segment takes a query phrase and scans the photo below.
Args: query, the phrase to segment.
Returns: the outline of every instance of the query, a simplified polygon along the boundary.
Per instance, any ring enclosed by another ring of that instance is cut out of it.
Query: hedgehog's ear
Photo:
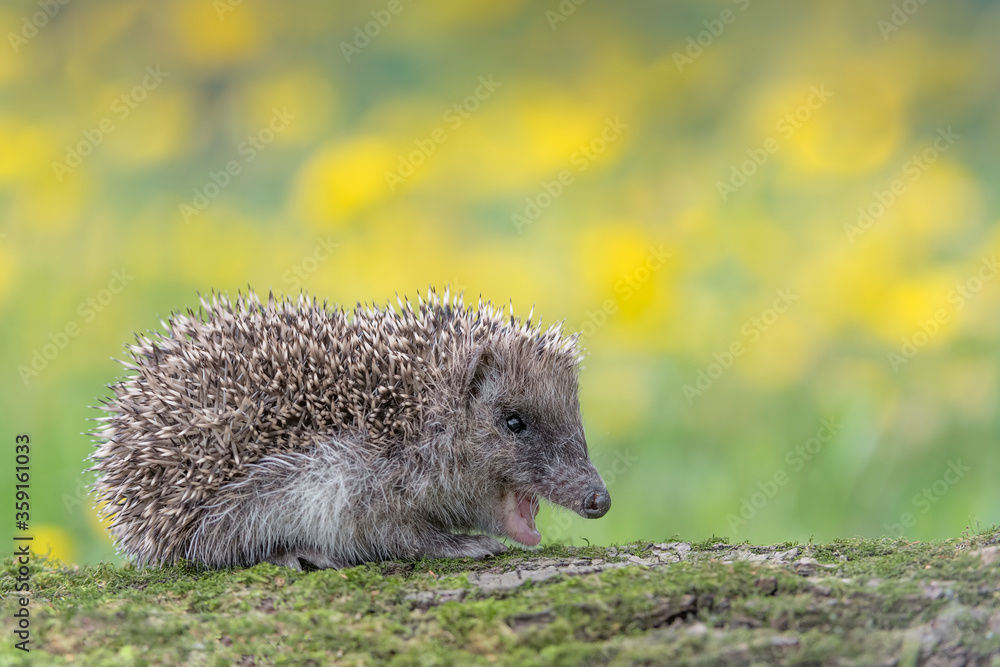
[[[475,352],[467,371],[465,385],[466,389],[465,394],[470,401],[479,397],[486,381],[494,372],[496,367],[495,358],[493,352],[487,348],[482,347]]]

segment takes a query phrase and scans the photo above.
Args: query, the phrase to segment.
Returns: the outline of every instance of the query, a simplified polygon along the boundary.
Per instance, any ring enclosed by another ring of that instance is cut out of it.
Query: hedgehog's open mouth
[[[509,538],[528,546],[535,546],[540,542],[541,536],[535,525],[535,517],[538,513],[539,505],[538,497],[533,494],[518,492],[508,492],[502,501],[503,507],[502,522],[504,531]]]

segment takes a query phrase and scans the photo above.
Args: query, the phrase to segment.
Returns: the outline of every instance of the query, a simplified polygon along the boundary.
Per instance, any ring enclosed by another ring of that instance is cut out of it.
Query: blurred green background
[[[83,487],[93,406],[119,374],[123,343],[210,289],[295,293],[301,288],[336,303],[375,302],[445,284],[560,321],[583,333],[588,354],[580,383],[588,439],[615,501],[609,516],[593,523],[545,509],[541,529],[546,539],[572,543],[725,536],[761,542],[901,533],[919,539],[958,535],[969,521],[990,525],[1000,517],[998,391],[1000,300],[997,182],[1000,144],[1000,7],[997,2],[593,2],[380,1],[358,4],[264,0],[104,1],[35,0],[0,4],[0,301],[5,471],[12,465],[15,434],[31,435],[32,524],[36,548],[82,564],[115,557]],[[12,473],[0,478],[3,530],[14,534]]]

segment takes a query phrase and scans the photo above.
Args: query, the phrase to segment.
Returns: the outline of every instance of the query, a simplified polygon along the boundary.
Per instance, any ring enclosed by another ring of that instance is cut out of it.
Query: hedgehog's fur
[[[465,534],[477,530],[534,545],[540,539],[533,523],[539,496],[588,516],[602,516],[611,501],[598,473],[589,461],[577,401],[577,373],[580,357],[576,337],[516,319],[481,301],[476,309],[432,290],[415,310],[404,300],[399,309],[358,306],[352,315],[305,297],[261,303],[252,291],[233,302],[213,293],[198,312],[175,313],[163,325],[166,331],[139,337],[129,349],[131,375],[112,386],[115,396],[104,404],[93,467],[98,505],[120,550],[142,565],[175,563],[182,558],[208,567],[251,565],[265,560],[298,568],[303,560],[317,567],[338,567],[370,560],[430,556],[485,556],[505,550],[492,536]],[[511,415],[519,416],[526,428],[517,433]]]

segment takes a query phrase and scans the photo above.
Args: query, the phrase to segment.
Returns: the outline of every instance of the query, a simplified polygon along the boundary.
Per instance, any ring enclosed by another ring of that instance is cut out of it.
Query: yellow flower
[[[31,533],[33,540],[28,543],[32,552],[69,564],[74,563],[76,558],[76,549],[75,542],[68,532],[61,527],[49,524],[33,525]]]

